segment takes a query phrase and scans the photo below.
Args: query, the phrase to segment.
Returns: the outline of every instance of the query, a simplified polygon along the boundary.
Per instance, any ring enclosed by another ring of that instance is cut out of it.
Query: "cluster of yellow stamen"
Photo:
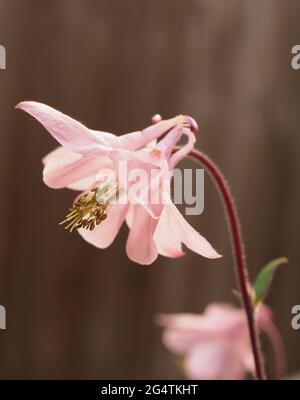
[[[107,218],[107,210],[113,201],[117,200],[119,195],[119,187],[117,183],[110,180],[101,184],[100,186],[93,189],[89,192],[84,194],[75,202],[64,220],[59,224],[61,225],[66,224],[65,229],[67,229],[71,232],[75,229],[84,228],[91,231],[104,220]]]
[[[104,220],[107,216],[106,212],[109,204],[101,204],[97,199],[97,194],[98,188],[94,188],[88,193],[81,196],[74,204],[72,208],[69,208],[69,212],[64,220],[59,224],[61,225],[66,224],[65,229],[67,229],[71,232],[75,229],[83,228],[87,229],[92,230]]]

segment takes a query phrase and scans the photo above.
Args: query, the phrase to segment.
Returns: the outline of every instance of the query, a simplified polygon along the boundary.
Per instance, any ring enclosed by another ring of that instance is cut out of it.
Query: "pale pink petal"
[[[129,150],[137,150],[145,146],[145,145],[153,140],[158,138],[164,134],[177,125],[183,124],[184,122],[189,123],[191,122],[189,118],[182,115],[173,118],[168,120],[164,120],[156,123],[152,125],[141,131],[134,132],[123,135],[119,137],[120,141],[120,147],[125,148]]]
[[[176,224],[176,230],[178,237],[189,249],[205,257],[213,259],[221,257],[221,255],[217,253],[206,239],[202,236],[186,221],[178,210],[172,202],[168,206],[169,210],[168,210],[170,217],[174,219],[174,223]]]
[[[254,372],[254,362],[247,325],[246,315],[243,309],[233,307],[227,304],[214,303],[206,307],[204,314],[203,314],[207,321],[219,331],[223,336],[227,335],[229,337],[236,337],[235,344],[238,354],[238,358],[244,369],[250,372]]]
[[[107,218],[103,221],[91,231],[83,228],[78,229],[79,234],[88,242],[96,247],[103,249],[111,245],[118,233],[125,219],[126,214],[128,209],[128,204],[116,204],[111,206],[108,210],[107,214]]]
[[[169,157],[172,153],[172,151],[181,137],[183,133],[183,128],[181,125],[177,125],[161,140],[157,144],[156,148],[160,150],[164,156],[164,157],[169,158]]]
[[[227,312],[223,316],[222,312],[213,314],[207,314],[206,311],[202,314],[162,314],[157,319],[158,324],[171,330],[182,331],[197,332],[197,338],[201,339],[222,336],[230,336],[234,332],[240,332],[243,327],[245,326],[244,321],[241,317],[243,312],[239,309],[231,308],[234,310],[241,311],[237,320],[235,313],[231,314]]]
[[[185,314],[159,314],[155,320],[158,325],[164,327],[163,338],[163,342],[168,349],[173,352],[180,354],[188,351],[190,347],[199,341],[201,337],[202,325],[205,324],[205,320],[202,315],[190,314]]]
[[[129,229],[131,229],[133,221],[134,210],[134,206],[129,206],[129,207],[126,217],[126,223]]]
[[[165,329],[163,333],[162,340],[167,349],[176,354],[183,354],[188,352],[199,340],[198,336],[197,331],[193,330],[189,331],[190,330],[170,329]]]
[[[93,186],[95,182],[95,175],[94,175],[87,177],[75,182],[68,185],[67,188],[72,190],[81,191],[79,192],[85,191],[92,187],[94,187]]]
[[[228,349],[224,346],[224,342],[221,340],[218,341],[214,340],[207,340],[199,343],[190,349],[184,361],[184,369],[186,376],[190,379],[209,380],[213,380],[222,379],[226,368],[228,363]]]
[[[232,331],[225,335],[227,342],[227,346],[231,349],[231,353],[228,362],[228,367],[224,373],[224,379],[243,379],[248,371],[253,373],[255,371],[253,355],[250,342],[249,333],[247,326],[246,319],[244,319],[241,324],[235,326],[233,321]],[[244,314],[244,311],[240,308],[241,314]]]
[[[238,349],[235,349],[237,350],[232,352],[228,362],[228,366],[225,367],[225,369],[223,379],[226,380],[241,380],[245,379],[246,376],[248,371],[243,364],[242,359],[241,361],[241,356]]]
[[[82,156],[81,154],[72,152],[69,150],[68,150],[61,146],[57,146],[54,150],[51,151],[42,158],[42,163],[44,166],[50,161],[58,159],[62,156],[67,158],[69,156],[71,160],[73,156],[74,160],[74,161],[81,158]]]
[[[154,124],[159,122],[163,119],[162,118],[160,114],[155,114],[151,119],[151,123]]]
[[[234,339],[230,340],[225,339],[221,337],[219,339],[207,340],[198,343],[188,351],[188,353],[184,362],[184,369],[188,378],[190,379],[211,380],[239,380],[245,378],[246,371],[242,364],[236,343]]]
[[[146,144],[144,148],[147,149],[154,149],[156,147],[157,141],[158,140],[154,139],[153,140]]]
[[[190,126],[190,129],[194,132],[198,131],[198,125],[196,121],[191,117],[189,116],[185,116],[186,124],[187,122]],[[151,119],[151,123],[154,124],[155,124],[161,121],[162,119],[161,115],[159,114],[155,114]]]
[[[202,314],[182,313],[175,314],[159,314],[156,318],[156,322],[157,324],[166,328],[181,330],[193,330],[193,331],[201,329],[202,324],[205,320]]]
[[[190,128],[194,133],[198,131],[198,125],[196,121],[191,117],[190,116],[186,116],[187,123],[190,125]]]
[[[113,165],[110,159],[104,156],[98,155],[93,153],[84,155],[72,152],[62,147],[60,147],[49,154],[42,160],[45,164],[43,175],[43,179],[46,185],[56,189],[66,187],[70,187],[76,190],[82,188],[82,182],[79,186],[77,183],[87,178],[89,178],[91,182],[99,170],[105,168],[112,168]]]
[[[81,123],[62,113],[44,104],[32,101],[26,101],[18,104],[16,107],[28,113],[38,120],[61,145],[72,151],[80,153],[84,153],[88,151],[93,151],[95,148],[104,152],[106,146],[109,141],[106,134],[101,140],[101,135],[90,130]]]
[[[170,217],[169,208],[167,205],[165,205],[162,212],[156,229],[154,235],[154,240],[157,247],[158,253],[164,256],[174,258],[180,257],[185,254],[182,249],[182,245],[180,237],[177,233],[175,221]]]
[[[120,146],[119,137],[111,133],[102,131],[89,129],[90,133],[91,134],[95,136],[101,145],[106,146],[104,147],[119,148]]]
[[[128,201],[133,205],[140,205],[152,218],[157,219],[159,218],[162,207],[162,197],[158,194],[159,189],[160,177],[159,173],[160,171],[158,167],[152,164],[136,159],[128,160],[126,165],[120,164],[115,155],[119,153],[119,151],[113,151],[112,156],[115,160],[117,178],[122,189],[127,193]],[[152,176],[155,171],[158,178],[153,182]]]
[[[177,164],[187,156],[194,147],[196,140],[195,136],[190,129],[184,128],[183,130],[183,134],[187,135],[188,141],[185,145],[184,145],[170,157],[169,162],[169,167],[171,170],[175,168]]]
[[[207,322],[207,323],[212,329],[216,329],[224,331],[227,330],[231,330],[232,328],[237,329],[237,327],[245,326],[246,322],[244,311],[242,309],[234,307],[232,305],[224,303],[211,303],[206,307],[204,311],[203,316]]]
[[[141,192],[141,198],[151,199],[155,202],[159,195],[160,202],[164,203],[170,199],[170,184],[172,177],[169,167],[167,159],[159,149],[155,149],[151,151],[144,149],[135,153],[136,157],[135,160],[132,160],[129,165],[131,169],[136,169],[134,170],[143,169],[147,173],[148,179],[148,185],[146,185]]]
[[[155,243],[153,239],[153,233],[157,224],[157,220],[150,217],[146,210],[140,205],[134,205],[133,217],[132,226],[130,230],[127,242],[126,247],[127,254],[130,259],[135,262],[142,265],[148,265],[152,263],[156,260],[158,254]]]

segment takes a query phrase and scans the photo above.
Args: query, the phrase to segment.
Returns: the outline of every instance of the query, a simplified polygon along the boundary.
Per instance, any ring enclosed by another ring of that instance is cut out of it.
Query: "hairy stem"
[[[221,171],[211,159],[207,156],[198,150],[194,149],[187,155],[198,161],[207,169],[218,189],[224,207],[228,222],[232,241],[233,254],[235,262],[237,280],[241,295],[243,305],[246,313],[251,345],[254,358],[256,375],[257,380],[262,380],[266,379],[263,357],[262,357],[260,341],[259,335],[256,326],[251,290],[251,286],[249,281],[243,242],[241,229],[235,204],[229,187]],[[175,149],[178,150],[179,146]]]

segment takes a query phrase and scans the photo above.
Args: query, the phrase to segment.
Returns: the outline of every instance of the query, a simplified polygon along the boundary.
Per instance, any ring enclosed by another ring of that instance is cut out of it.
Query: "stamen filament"
[[[65,228],[71,232],[76,228],[77,229],[82,228],[92,230],[104,220],[107,218],[107,208],[110,206],[111,202],[117,198],[119,194],[119,188],[116,183],[110,184],[106,183],[101,186],[93,189],[88,193],[82,195],[74,204],[72,208],[69,208],[69,212],[66,216],[64,220],[59,223],[60,226],[66,224]]]

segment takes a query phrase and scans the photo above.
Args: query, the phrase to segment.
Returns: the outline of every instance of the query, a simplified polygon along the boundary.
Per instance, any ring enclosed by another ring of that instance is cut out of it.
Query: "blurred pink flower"
[[[159,315],[156,323],[165,328],[163,334],[163,342],[170,351],[183,356],[183,367],[185,374],[188,379],[219,380],[231,379],[237,380],[245,378],[247,372],[254,372],[254,363],[247,326],[246,319],[244,311],[226,304],[210,304],[201,315],[189,314]],[[271,331],[277,335],[276,329],[272,321],[272,312],[266,305],[260,304],[256,310],[256,321],[259,328],[270,334],[268,327],[271,327]],[[276,336],[272,334],[271,340]]]
[[[208,258],[216,258],[220,256],[206,240],[188,224],[171,201],[170,186],[173,168],[194,147],[195,137],[193,131],[197,130],[197,125],[191,117],[181,115],[168,120],[161,121],[159,116],[155,116],[155,124],[143,130],[126,134],[119,137],[110,133],[91,130],[73,119],[46,105],[31,101],[19,103],[16,107],[26,111],[38,120],[62,146],[50,153],[43,159],[44,167],[43,178],[45,183],[52,188],[67,188],[83,191],[76,199],[74,204],[63,223],[67,224],[66,228],[72,230],[76,228],[84,239],[98,248],[106,248],[113,242],[125,219],[130,229],[126,249],[129,258],[138,263],[148,265],[155,261],[159,254],[171,257],[177,257],[183,254],[181,247],[182,242],[192,250]],[[131,183],[129,187],[120,167],[121,162],[126,162],[127,172],[143,169],[148,177],[155,171],[155,178],[150,187],[146,186],[136,194],[137,183]],[[183,134],[188,137],[188,143],[173,155],[172,150]],[[116,175],[113,180],[107,176],[107,171],[113,171]],[[168,134],[157,144],[156,139],[166,133]],[[159,199],[154,203],[148,201],[149,197]]]

